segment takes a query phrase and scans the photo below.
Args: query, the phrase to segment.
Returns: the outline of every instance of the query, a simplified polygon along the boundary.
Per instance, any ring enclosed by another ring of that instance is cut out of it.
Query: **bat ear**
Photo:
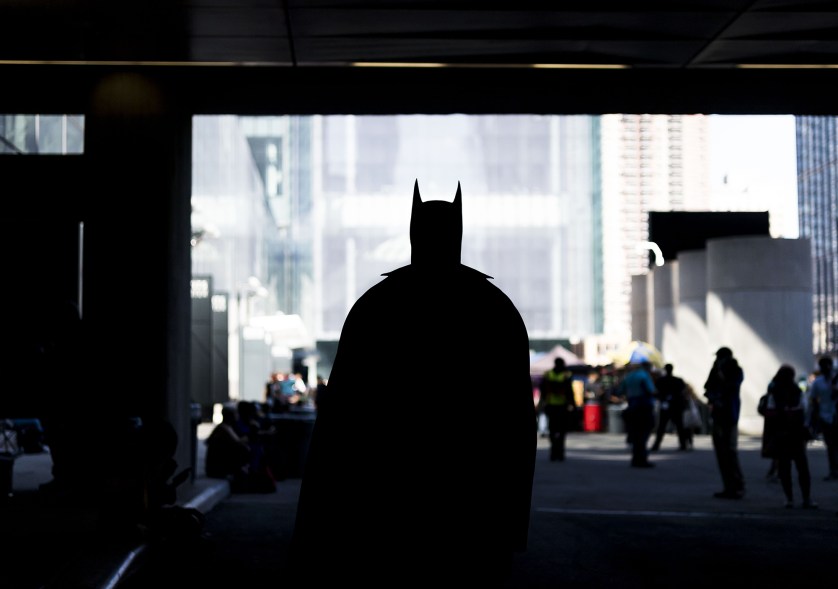
[[[460,182],[458,181],[457,191],[454,199],[453,204],[455,208],[456,222],[459,227],[460,237],[461,238],[463,222],[462,219],[463,215],[462,210],[462,196],[461,191]]]
[[[412,204],[410,226],[410,230],[411,242],[416,237],[414,234],[417,229],[417,224],[421,215],[420,210],[422,203],[418,186],[418,179],[415,180]]]

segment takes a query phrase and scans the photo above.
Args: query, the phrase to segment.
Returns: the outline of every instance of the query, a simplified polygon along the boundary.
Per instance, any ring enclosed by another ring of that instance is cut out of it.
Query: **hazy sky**
[[[795,127],[793,115],[772,116],[754,115],[712,115],[710,119],[711,188],[713,195],[713,208],[717,210],[768,210],[771,224],[771,232],[774,237],[794,238],[798,237]]]

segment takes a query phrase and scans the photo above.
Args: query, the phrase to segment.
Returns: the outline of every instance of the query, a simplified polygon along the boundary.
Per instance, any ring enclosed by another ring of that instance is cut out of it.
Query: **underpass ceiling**
[[[832,81],[838,62],[838,2],[825,0],[673,0],[628,2],[624,0],[500,1],[285,0],[0,0],[0,65],[61,64],[248,68],[310,70],[358,69],[384,65],[444,69],[491,70],[495,76],[509,76],[508,70],[540,68],[600,72],[602,78],[614,78],[613,69],[676,75],[678,80],[701,79],[728,80],[730,73],[715,78],[698,72],[739,71],[753,67],[768,72],[779,84],[789,70],[808,70],[808,79]],[[647,80],[648,74],[632,74],[631,79]]]

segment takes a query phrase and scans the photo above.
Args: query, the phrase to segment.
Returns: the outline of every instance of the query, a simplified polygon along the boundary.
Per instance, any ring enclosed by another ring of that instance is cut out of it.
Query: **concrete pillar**
[[[108,388],[108,401],[114,416],[135,415],[147,422],[165,420],[174,425],[179,441],[175,458],[180,469],[190,464],[190,352],[191,116],[178,108],[176,94],[159,82],[137,73],[113,73],[102,78],[92,93],[86,118],[85,155],[90,171],[85,193],[91,204],[85,215],[84,318],[99,345],[100,384]]]
[[[662,266],[656,267],[650,272],[652,282],[654,309],[654,323],[651,328],[652,338],[649,342],[660,350],[665,360],[670,362],[677,353],[678,339],[676,327],[676,311],[678,299],[678,261],[671,261]]]
[[[678,298],[675,314],[679,343],[670,360],[673,364],[675,373],[685,380],[699,396],[703,394],[703,385],[712,362],[713,354],[708,338],[706,314],[707,286],[707,258],[706,249],[678,252]],[[670,353],[665,351],[666,358],[670,358]]]
[[[742,388],[742,407],[739,430],[746,434],[761,435],[763,420],[756,412],[757,402],[781,364],[788,363],[795,367],[798,375],[805,375],[812,367],[812,273],[809,239],[775,239],[759,236],[717,239],[707,241],[708,294],[707,307],[709,338],[712,351],[721,346],[730,346],[745,372],[745,379]],[[707,357],[707,371],[712,364],[713,357]]]
[[[631,277],[631,340],[638,340],[647,341],[649,336],[649,316],[647,279],[647,275],[635,275]]]

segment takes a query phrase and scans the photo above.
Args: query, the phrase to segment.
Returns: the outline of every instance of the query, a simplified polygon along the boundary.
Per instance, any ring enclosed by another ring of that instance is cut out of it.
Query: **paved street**
[[[720,486],[709,436],[698,436],[693,452],[678,452],[674,435],[666,436],[661,451],[652,455],[656,469],[633,469],[628,466],[629,456],[622,433],[574,433],[569,436],[566,463],[548,462],[546,440],[541,438],[535,481],[529,551],[517,556],[508,588],[578,587],[595,589],[618,586],[622,589],[674,586],[705,588],[732,582],[771,587],[800,582],[803,574],[812,582],[835,571],[834,557],[838,527],[838,482],[822,482],[827,463],[821,443],[810,446],[809,456],[813,472],[813,496],[820,505],[819,510],[785,509],[780,485],[763,479],[769,462],[759,457],[759,439],[741,439],[741,457],[748,485],[746,498],[738,501],[712,498]],[[199,583],[193,586],[226,588],[254,583],[282,583],[299,480],[282,480],[277,493],[268,495],[232,495],[208,513],[206,528],[211,540],[188,559],[158,554],[157,566],[149,566],[124,583],[130,589],[153,586],[166,580]],[[397,587],[407,580],[393,580]]]

